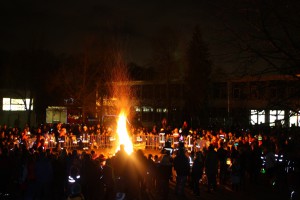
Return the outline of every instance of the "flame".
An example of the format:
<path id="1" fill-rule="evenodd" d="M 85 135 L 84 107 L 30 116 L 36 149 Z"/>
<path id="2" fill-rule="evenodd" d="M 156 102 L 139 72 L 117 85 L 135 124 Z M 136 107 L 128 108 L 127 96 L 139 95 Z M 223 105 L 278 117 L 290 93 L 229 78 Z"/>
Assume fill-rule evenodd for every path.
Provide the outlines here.
<path id="1" fill-rule="evenodd" d="M 129 136 L 126 125 L 126 114 L 123 112 L 122 111 L 119 115 L 117 126 L 117 136 L 118 134 L 117 147 L 116 152 L 120 149 L 120 145 L 122 144 L 126 147 L 125 148 L 126 153 L 130 155 L 133 151 L 133 144 L 131 138 Z"/>

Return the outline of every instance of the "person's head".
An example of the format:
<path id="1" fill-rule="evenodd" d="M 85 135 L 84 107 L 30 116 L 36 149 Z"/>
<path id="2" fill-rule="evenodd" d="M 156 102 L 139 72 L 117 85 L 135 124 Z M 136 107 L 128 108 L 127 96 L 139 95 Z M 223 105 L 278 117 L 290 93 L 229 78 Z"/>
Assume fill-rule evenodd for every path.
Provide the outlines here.
<path id="1" fill-rule="evenodd" d="M 185 155 L 185 149 L 183 148 L 179 148 L 178 151 L 178 155 L 181 156 Z"/>
<path id="2" fill-rule="evenodd" d="M 72 157 L 77 157 L 78 155 L 78 153 L 76 149 L 73 149 L 72 153 Z"/>
<path id="3" fill-rule="evenodd" d="M 61 128 L 62 124 L 61 122 L 58 122 L 56 126 L 57 129 L 59 130 Z"/>
<path id="4" fill-rule="evenodd" d="M 214 147 L 211 143 L 208 148 L 209 151 L 214 151 Z"/>
<path id="5" fill-rule="evenodd" d="M 66 157 L 67 155 L 67 150 L 65 148 L 61 150 L 63 151 L 60 152 L 60 157 Z"/>
<path id="6" fill-rule="evenodd" d="M 105 165 L 110 166 L 111 164 L 111 159 L 109 158 L 110 159 L 106 159 Z"/>
<path id="7" fill-rule="evenodd" d="M 170 164 L 170 156 L 166 155 L 164 155 L 160 163 L 163 165 L 167 165 Z"/>
<path id="8" fill-rule="evenodd" d="M 202 152 L 198 151 L 197 153 L 196 151 L 196 159 L 200 160 L 201 162 L 202 160 Z"/>
<path id="9" fill-rule="evenodd" d="M 87 126 L 83 126 L 83 130 L 86 131 L 87 131 L 88 127 Z"/>
<path id="10" fill-rule="evenodd" d="M 196 157 L 202 157 L 202 155 L 201 151 L 197 151 L 199 152 L 196 152 Z"/>
<path id="11" fill-rule="evenodd" d="M 60 134 L 62 135 L 66 135 L 67 133 L 67 132 L 66 128 L 62 128 Z"/>
<path id="12" fill-rule="evenodd" d="M 79 173 L 79 171 L 78 167 L 74 166 L 73 165 L 70 169 L 70 174 L 72 177 L 76 177 Z"/>

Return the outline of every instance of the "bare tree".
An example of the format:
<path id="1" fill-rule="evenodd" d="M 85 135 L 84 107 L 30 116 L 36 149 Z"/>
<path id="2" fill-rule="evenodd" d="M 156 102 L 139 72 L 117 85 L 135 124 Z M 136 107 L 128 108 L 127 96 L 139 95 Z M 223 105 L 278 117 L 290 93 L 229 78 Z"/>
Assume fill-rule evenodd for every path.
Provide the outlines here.
<path id="1" fill-rule="evenodd" d="M 295 74 L 299 73 L 300 55 L 300 39 L 299 35 L 300 27 L 300 16 L 299 12 L 300 4 L 297 0 L 269 0 L 239 1 L 235 0 L 234 3 L 228 4 L 222 4 L 223 8 L 219 5 L 218 8 L 221 14 L 218 17 L 224 20 L 225 29 L 231 33 L 227 39 L 227 44 L 236 49 L 234 56 L 238 63 L 236 72 L 244 74 L 258 74 L 275 73 L 295 75 Z"/>
<path id="2" fill-rule="evenodd" d="M 88 41 L 82 53 L 64 58 L 62 66 L 56 74 L 56 77 L 53 81 L 54 88 L 58 91 L 58 98 L 65 99 L 71 99 L 71 100 L 68 106 L 80 107 L 82 111 L 82 118 L 83 122 L 86 122 L 89 113 L 95 113 L 95 96 L 96 86 L 98 81 L 103 75 L 104 68 L 102 62 L 94 51 L 91 50 L 91 45 L 94 41 L 92 40 Z"/>
<path id="3" fill-rule="evenodd" d="M 229 52 L 226 59 L 228 63 L 235 66 L 232 71 L 233 75 L 242 77 L 252 75 L 258 77 L 273 74 L 288 75 L 285 80 L 275 80 L 265 85 L 264 91 L 273 91 L 266 95 L 268 109 L 274 109 L 279 108 L 289 110 L 298 111 L 300 106 L 299 103 L 299 92 L 300 54 L 300 39 L 299 35 L 300 29 L 300 16 L 299 11 L 300 5 L 299 1 L 293 0 L 233 0 L 230 4 L 226 2 L 220 3 L 210 4 L 217 13 L 218 20 L 221 19 L 223 26 L 219 27 L 220 35 L 222 39 L 222 50 Z M 277 94 L 275 98 L 275 90 Z"/>

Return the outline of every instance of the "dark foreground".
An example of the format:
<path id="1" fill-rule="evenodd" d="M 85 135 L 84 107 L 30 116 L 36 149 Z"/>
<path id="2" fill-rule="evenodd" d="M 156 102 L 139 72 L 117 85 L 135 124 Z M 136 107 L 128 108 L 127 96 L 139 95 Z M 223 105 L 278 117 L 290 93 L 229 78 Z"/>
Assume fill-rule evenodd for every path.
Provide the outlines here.
<path id="1" fill-rule="evenodd" d="M 175 182 L 170 181 L 169 185 L 170 191 L 167 199 L 172 200 L 176 199 L 181 200 L 192 200 L 196 199 L 207 200 L 216 200 L 220 199 L 225 200 L 241 200 L 239 199 L 246 200 L 269 199 L 276 200 L 276 199 L 281 200 L 287 199 L 292 200 L 299 199 L 299 188 L 288 188 L 285 186 L 280 186 L 280 183 L 277 187 L 270 185 L 264 181 L 263 176 L 262 179 L 255 184 L 247 182 L 245 184 L 240 186 L 239 190 L 235 191 L 231 189 L 230 183 L 222 185 L 218 185 L 217 189 L 214 191 L 208 191 L 205 184 L 200 183 L 200 195 L 198 196 L 194 195 L 191 188 L 187 184 L 185 190 L 185 195 L 177 195 L 175 192 Z M 159 192 L 155 189 L 147 189 L 141 192 L 138 199 L 147 200 L 160 200 L 164 199 Z M 0 200 L 19 200 L 24 199 L 18 197 L 17 190 L 15 194 L 0 194 Z M 128 200 L 131 199 L 125 196 L 124 200 Z M 62 197 L 59 199 L 67 199 Z M 87 198 L 84 199 L 88 200 Z"/>

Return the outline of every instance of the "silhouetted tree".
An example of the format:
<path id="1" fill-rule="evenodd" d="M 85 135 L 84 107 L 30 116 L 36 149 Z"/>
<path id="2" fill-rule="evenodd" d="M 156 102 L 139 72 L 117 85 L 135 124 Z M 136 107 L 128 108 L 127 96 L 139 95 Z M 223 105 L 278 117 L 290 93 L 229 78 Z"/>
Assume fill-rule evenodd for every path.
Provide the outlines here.
<path id="1" fill-rule="evenodd" d="M 294 75 L 299 72 L 300 56 L 300 39 L 299 35 L 300 27 L 299 25 L 300 21 L 299 9 L 300 5 L 299 1 L 294 0 L 288 1 L 275 0 L 267 1 L 261 1 L 257 0 L 251 1 L 245 1 L 235 0 L 234 3 L 229 4 L 225 3 L 219 6 L 217 10 L 221 10 L 218 18 L 222 20 L 225 27 L 224 32 L 227 31 L 229 32 L 227 39 L 227 47 L 237 52 L 230 57 L 238 62 L 235 72 L 241 75 L 274 73 Z"/>
<path id="2" fill-rule="evenodd" d="M 56 98 L 59 100 L 57 105 L 64 105 L 70 108 L 74 107 L 75 109 L 81 108 L 82 120 L 83 124 L 87 122 L 88 117 L 94 117 L 95 110 L 96 94 L 97 83 L 102 76 L 105 76 L 104 72 L 104 68 L 102 53 L 104 51 L 99 43 L 99 41 L 94 39 L 95 38 L 91 36 L 82 40 L 82 47 L 79 52 L 80 53 L 69 55 L 65 55 L 60 58 L 61 64 L 59 71 L 57 71 L 53 77 L 51 90 L 56 93 Z"/>
<path id="3" fill-rule="evenodd" d="M 274 109 L 279 107 L 296 111 L 299 109 L 299 103 L 294 99 L 299 97 L 300 88 L 295 85 L 299 79 L 300 67 L 300 38 L 298 33 L 300 32 L 300 15 L 299 13 L 300 5 L 299 1 L 294 0 L 288 1 L 275 0 L 267 1 L 261 1 L 257 0 L 251 1 L 240 1 L 236 0 L 234 4 L 230 4 L 224 5 L 223 11 L 223 15 L 219 17 L 223 20 L 227 30 L 229 31 L 231 40 L 227 44 L 236 49 L 235 58 L 238 64 L 233 72 L 240 76 L 254 75 L 256 76 L 270 74 L 275 74 L 288 75 L 292 76 L 295 80 L 291 81 L 291 77 L 285 81 L 277 81 L 272 85 L 278 96 L 274 99 L 275 93 L 273 92 L 267 96 L 268 100 L 269 109 Z M 265 91 L 269 91 L 271 86 L 267 85 Z M 237 19 L 232 21 L 232 18 Z"/>
<path id="4" fill-rule="evenodd" d="M 209 104 L 208 100 L 209 96 L 212 66 L 212 62 L 210 58 L 209 50 L 207 44 L 203 40 L 201 32 L 198 26 L 195 29 L 188 47 L 187 52 L 187 57 L 186 82 L 186 108 L 191 117 L 195 118 L 199 117 L 201 125 L 206 125 L 207 123 L 209 111 Z"/>

